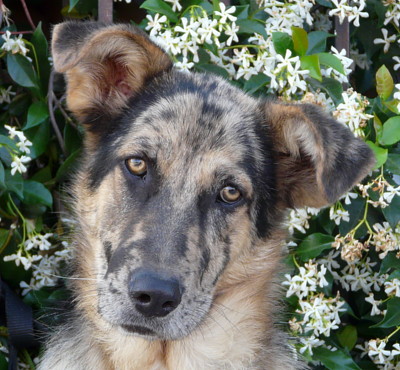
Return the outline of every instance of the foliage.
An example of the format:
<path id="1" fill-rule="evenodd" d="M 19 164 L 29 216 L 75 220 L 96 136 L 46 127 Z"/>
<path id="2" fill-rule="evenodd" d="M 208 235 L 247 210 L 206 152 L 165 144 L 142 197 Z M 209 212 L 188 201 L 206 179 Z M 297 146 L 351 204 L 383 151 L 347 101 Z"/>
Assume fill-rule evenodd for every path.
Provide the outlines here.
<path id="1" fill-rule="evenodd" d="M 226 6 L 218 0 L 145 0 L 141 7 L 149 12 L 141 25 L 172 57 L 178 69 L 214 72 L 253 95 L 275 95 L 286 101 L 306 101 L 321 105 L 368 143 L 376 155 L 377 163 L 371 175 L 334 205 L 325 209 L 299 209 L 288 212 L 287 227 L 291 237 L 288 241 L 288 272 L 285 276 L 287 307 L 291 314 L 287 327 L 294 339 L 292 344 L 313 366 L 322 363 L 327 369 L 394 369 L 400 362 L 400 175 L 400 82 L 395 80 L 400 64 L 399 31 L 400 5 L 390 0 L 315 0 L 248 0 L 231 1 L 234 6 Z M 76 164 L 82 140 L 81 131 L 64 109 L 62 87 L 51 72 L 47 41 L 39 24 L 30 38 L 5 33 L 0 42 L 3 74 L 0 96 L 0 269 L 2 277 L 38 312 L 52 300 L 59 298 L 57 286 L 63 263 L 71 256 L 64 230 L 73 227 L 70 220 L 59 218 L 61 185 Z M 350 22 L 351 40 L 350 58 L 334 47 L 335 38 L 332 23 L 333 17 Z M 69 13 L 80 18 L 88 11 L 85 0 L 70 0 Z M 5 364 L 7 343 L 6 329 L 0 327 L 0 368 Z M 26 350 L 20 360 L 33 366 Z M 17 28 L 6 23 L 2 30 L 16 32 Z"/>

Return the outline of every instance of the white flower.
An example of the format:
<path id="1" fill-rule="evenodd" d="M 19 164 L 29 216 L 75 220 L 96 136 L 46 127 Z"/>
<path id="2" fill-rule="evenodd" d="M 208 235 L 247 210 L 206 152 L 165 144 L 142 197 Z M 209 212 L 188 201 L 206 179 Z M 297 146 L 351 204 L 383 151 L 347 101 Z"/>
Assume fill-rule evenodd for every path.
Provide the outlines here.
<path id="1" fill-rule="evenodd" d="M 5 103 L 3 102 L 10 103 L 11 101 L 11 96 L 15 95 L 16 93 L 11 91 L 12 87 L 13 86 L 9 86 L 7 89 L 3 88 L 0 88 L 0 104 Z"/>
<path id="2" fill-rule="evenodd" d="M 369 293 L 369 295 L 366 299 L 365 297 L 365 301 L 371 304 L 372 306 L 371 312 L 371 316 L 380 315 L 382 314 L 382 311 L 377 307 L 383 302 L 380 300 L 376 301 L 374 298 L 374 294 L 373 293 Z"/>
<path id="3" fill-rule="evenodd" d="M 326 343 L 325 342 L 314 335 L 309 336 L 311 337 L 301 337 L 299 338 L 302 345 L 302 346 L 299 350 L 299 351 L 302 355 L 307 349 L 311 356 L 313 353 L 312 348 L 314 348 L 322 345 Z"/>
<path id="4" fill-rule="evenodd" d="M 375 363 L 383 364 L 386 362 L 387 358 L 391 356 L 391 351 L 385 350 L 386 343 L 385 341 L 377 340 L 370 340 L 368 343 L 368 354 L 372 359 L 377 360 L 379 360 Z"/>
<path id="5" fill-rule="evenodd" d="M 349 212 L 341 209 L 335 209 L 335 207 L 333 205 L 331 208 L 330 206 L 330 211 L 329 213 L 330 219 L 334 221 L 336 225 L 339 225 L 342 220 L 346 222 L 349 222 L 350 218 Z"/>
<path id="6" fill-rule="evenodd" d="M 200 26 L 197 31 L 197 32 L 200 37 L 200 41 L 203 45 L 203 43 L 213 44 L 213 40 L 217 45 L 217 47 L 219 42 L 218 39 L 219 35 L 220 37 L 220 32 L 217 30 L 218 22 L 217 20 L 211 20 L 205 17 L 199 19 L 200 25 Z"/>
<path id="7" fill-rule="evenodd" d="M 400 67 L 400 57 L 396 56 L 395 56 L 392 58 L 396 63 L 393 68 L 396 72 Z"/>
<path id="8" fill-rule="evenodd" d="M 220 11 L 215 11 L 214 14 L 220 17 L 219 20 L 220 26 L 219 30 L 221 31 L 222 29 L 222 25 L 226 24 L 228 20 L 232 22 L 234 22 L 238 19 L 232 14 L 236 11 L 236 7 L 234 6 L 228 8 L 227 9 L 225 5 L 222 1 L 219 3 L 220 9 Z"/>
<path id="9" fill-rule="evenodd" d="M 27 49 L 23 40 L 22 39 L 22 34 L 19 35 L 17 39 L 11 38 L 11 32 L 7 30 L 5 34 L 2 35 L 2 37 L 5 41 L 2 46 L 1 49 L 2 49 L 13 54 L 17 54 L 17 53 L 21 54 L 25 56 L 29 50 L 30 49 Z"/>
<path id="10" fill-rule="evenodd" d="M 388 296 L 393 295 L 397 297 L 400 297 L 400 280 L 396 278 L 395 278 L 390 281 L 385 282 L 384 284 L 385 288 L 385 292 Z"/>
<path id="11" fill-rule="evenodd" d="M 356 199 L 358 196 L 358 194 L 353 192 L 349 192 L 347 193 L 343 196 L 345 200 L 344 201 L 346 205 L 352 204 L 351 203 L 351 199 Z"/>
<path id="12" fill-rule="evenodd" d="M 172 9 L 174 12 L 179 11 L 177 12 L 181 11 L 182 7 L 182 6 L 179 2 L 179 0 L 166 0 L 164 1 L 168 2 L 172 4 Z"/>
<path id="13" fill-rule="evenodd" d="M 194 64 L 193 62 L 188 62 L 188 59 L 185 57 L 184 57 L 181 62 L 177 62 L 175 63 L 175 67 L 182 71 L 189 72 L 190 69 L 193 68 Z"/>
<path id="14" fill-rule="evenodd" d="M 291 210 L 289 214 L 288 221 L 287 219 L 286 224 L 290 233 L 293 234 L 294 230 L 296 229 L 302 233 L 306 233 L 306 229 L 308 229 L 309 225 L 308 221 L 310 217 L 306 210 L 304 209 L 298 209 L 296 210 Z"/>
<path id="15" fill-rule="evenodd" d="M 5 262 L 14 261 L 18 267 L 21 263 L 26 271 L 27 270 L 31 267 L 33 263 L 41 259 L 43 257 L 40 255 L 32 255 L 22 256 L 22 252 L 20 249 L 16 254 L 8 255 L 10 256 L 5 256 L 3 259 Z"/>
<path id="16" fill-rule="evenodd" d="M 237 33 L 239 31 L 239 27 L 234 23 L 230 24 L 232 25 L 227 25 L 225 28 L 224 32 L 226 36 L 229 36 L 226 42 L 227 45 L 230 46 L 232 42 L 238 42 L 238 38 Z"/>
<path id="17" fill-rule="evenodd" d="M 148 23 L 145 29 L 150 31 L 150 36 L 154 36 L 162 29 L 163 25 L 163 24 L 167 22 L 167 18 L 164 14 L 161 18 L 159 13 L 155 14 L 154 19 L 151 15 L 147 15 L 146 18 L 148 19 Z"/>
<path id="18" fill-rule="evenodd" d="M 374 39 L 374 44 L 384 44 L 384 53 L 387 53 L 390 47 L 390 44 L 396 41 L 396 35 L 393 35 L 388 38 L 388 30 L 384 28 L 381 29 L 383 35 L 383 39 L 381 38 Z"/>
<path id="19" fill-rule="evenodd" d="M 11 164 L 11 175 L 15 175 L 16 172 L 20 172 L 21 174 L 27 171 L 27 169 L 24 163 L 28 163 L 31 159 L 32 158 L 22 155 L 24 156 L 19 157 L 17 156 L 13 156 L 13 160 Z"/>

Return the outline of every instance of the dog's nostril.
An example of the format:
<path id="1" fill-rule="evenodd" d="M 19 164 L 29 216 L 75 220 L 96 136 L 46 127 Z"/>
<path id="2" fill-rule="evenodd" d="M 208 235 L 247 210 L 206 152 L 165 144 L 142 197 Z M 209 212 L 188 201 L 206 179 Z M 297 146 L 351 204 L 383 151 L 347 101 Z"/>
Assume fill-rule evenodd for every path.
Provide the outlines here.
<path id="1" fill-rule="evenodd" d="M 173 302 L 172 301 L 169 301 L 165 302 L 162 306 L 162 308 L 167 310 L 171 310 L 171 311 L 176 308 Z"/>
<path id="2" fill-rule="evenodd" d="M 145 294 L 141 294 L 134 298 L 139 302 L 144 304 L 149 303 L 150 303 L 151 299 L 151 297 L 149 295 Z"/>
<path id="3" fill-rule="evenodd" d="M 153 271 L 138 269 L 131 274 L 128 286 L 128 292 L 136 310 L 146 317 L 164 317 L 173 311 L 179 306 L 182 296 L 181 287 L 178 280 L 166 274 Z"/>

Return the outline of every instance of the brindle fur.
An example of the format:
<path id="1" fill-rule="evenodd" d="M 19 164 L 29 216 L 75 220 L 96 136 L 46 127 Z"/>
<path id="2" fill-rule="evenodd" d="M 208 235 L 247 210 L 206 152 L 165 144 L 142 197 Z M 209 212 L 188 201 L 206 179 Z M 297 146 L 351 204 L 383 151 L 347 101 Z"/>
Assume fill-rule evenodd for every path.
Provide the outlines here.
<path id="1" fill-rule="evenodd" d="M 367 174 L 373 164 L 373 155 L 366 145 L 343 126 L 312 105 L 286 104 L 252 98 L 215 75 L 177 72 L 167 55 L 147 38 L 143 32 L 133 26 L 67 22 L 54 27 L 52 46 L 55 70 L 66 75 L 68 107 L 86 129 L 85 152 L 73 189 L 75 216 L 78 224 L 74 239 L 75 267 L 70 287 L 75 297 L 75 306 L 71 320 L 56 333 L 48 343 L 40 366 L 41 370 L 104 370 L 147 369 L 151 370 L 224 369 L 299 369 L 304 367 L 288 344 L 288 338 L 276 326 L 280 309 L 279 273 L 283 270 L 280 262 L 285 235 L 280 226 L 285 208 L 308 206 L 321 207 L 333 202 Z M 135 269 L 149 267 L 166 271 L 181 281 L 184 291 L 180 305 L 164 318 L 146 318 L 137 313 L 127 291 L 129 274 Z M 146 158 L 149 168 L 145 180 L 131 175 L 125 167 L 125 159 L 134 156 Z M 241 190 L 243 197 L 236 205 L 227 205 L 218 200 L 219 190 L 227 185 L 234 185 Z M 141 327 L 142 333 L 126 331 L 122 325 Z"/>

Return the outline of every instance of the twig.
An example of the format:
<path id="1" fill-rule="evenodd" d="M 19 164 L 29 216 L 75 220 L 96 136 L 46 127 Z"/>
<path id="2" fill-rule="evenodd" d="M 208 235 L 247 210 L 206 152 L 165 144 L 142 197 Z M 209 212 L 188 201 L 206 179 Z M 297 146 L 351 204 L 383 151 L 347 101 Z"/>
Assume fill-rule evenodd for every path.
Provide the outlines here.
<path id="1" fill-rule="evenodd" d="M 58 126 L 54 113 L 53 108 L 54 94 L 53 90 L 54 74 L 54 69 L 53 69 L 50 74 L 48 90 L 48 107 L 50 116 L 50 120 L 58 141 L 61 149 L 65 157 L 67 155 L 63 138 Z"/>
<path id="2" fill-rule="evenodd" d="M 77 126 L 65 111 L 59 99 L 58 99 L 53 95 L 55 103 L 67 122 L 77 130 L 78 130 L 78 128 Z"/>
<path id="3" fill-rule="evenodd" d="M 12 32 L 8 31 L 9 33 L 14 35 L 25 34 L 31 34 L 35 31 L 14 31 Z M 6 34 L 7 31 L 0 31 L 0 34 Z"/>
<path id="4" fill-rule="evenodd" d="M 36 28 L 36 27 L 32 19 L 28 9 L 26 5 L 25 0 L 20 0 L 24 10 L 26 16 L 33 30 L 37 29 Z"/>
<path id="5" fill-rule="evenodd" d="M 112 23 L 113 19 L 113 0 L 98 0 L 98 20 L 101 22 L 108 23 Z"/>

